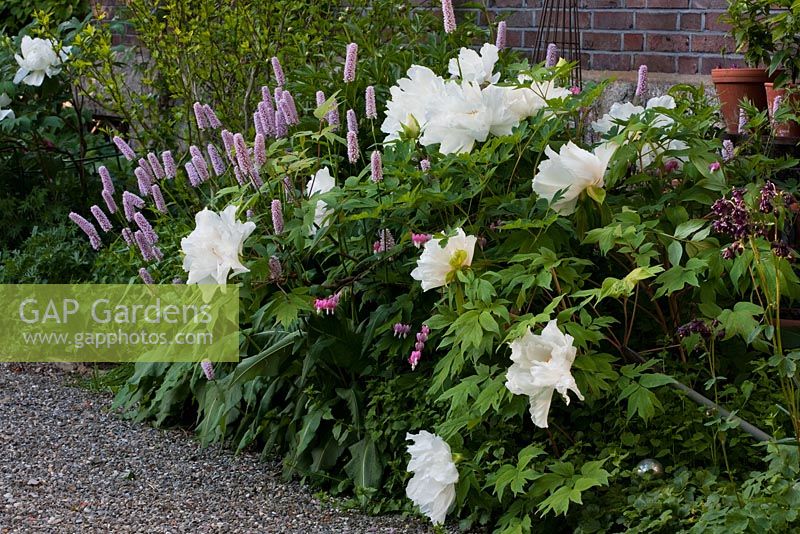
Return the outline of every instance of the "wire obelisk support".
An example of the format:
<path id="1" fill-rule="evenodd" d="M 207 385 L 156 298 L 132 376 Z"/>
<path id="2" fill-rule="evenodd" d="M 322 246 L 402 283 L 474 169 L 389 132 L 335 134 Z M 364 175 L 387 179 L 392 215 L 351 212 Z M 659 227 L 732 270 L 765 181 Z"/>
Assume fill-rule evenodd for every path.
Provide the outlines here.
<path id="1" fill-rule="evenodd" d="M 581 42 L 578 0 L 543 0 L 543 5 L 539 13 L 538 23 L 534 51 L 534 61 L 540 62 L 545 60 L 548 45 L 552 43 L 557 46 L 561 57 L 570 62 L 578 62 L 570 75 L 570 80 L 573 85 L 581 86 L 582 81 L 581 66 Z"/>

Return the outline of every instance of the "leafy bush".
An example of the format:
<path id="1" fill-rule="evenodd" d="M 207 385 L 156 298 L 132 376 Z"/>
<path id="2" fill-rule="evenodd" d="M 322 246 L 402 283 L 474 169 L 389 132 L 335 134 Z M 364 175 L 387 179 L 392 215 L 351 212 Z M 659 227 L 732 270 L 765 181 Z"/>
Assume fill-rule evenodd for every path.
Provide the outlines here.
<path id="1" fill-rule="evenodd" d="M 34 228 L 31 235 L 24 241 L 19 250 L 3 252 L 2 262 L 0 262 L 0 283 L 26 283 L 30 284 L 51 283 L 55 284 L 86 281 L 91 278 L 93 254 L 84 237 L 79 237 L 77 228 L 73 224 L 63 225 L 44 229 Z"/>
<path id="2" fill-rule="evenodd" d="M 591 125 L 588 114 L 605 84 L 565 89 L 569 64 L 530 65 L 509 51 L 456 49 L 471 37 L 463 30 L 414 42 L 416 67 L 392 91 L 374 82 L 382 117 L 367 117 L 365 88 L 386 73 L 403 73 L 412 60 L 393 38 L 374 54 L 359 48 L 358 72 L 353 81 L 354 49 L 329 51 L 348 60 L 328 64 L 327 99 L 310 97 L 321 82 L 288 70 L 287 89 L 299 109 L 297 124 L 276 133 L 263 124 L 253 143 L 204 123 L 209 117 L 201 109 L 196 139 L 174 179 L 155 180 L 165 198 L 163 206 L 145 176 L 146 161 L 137 170 L 142 195 L 150 194 L 134 222 L 121 210 L 112 217 L 114 227 L 141 232 L 137 245 L 104 237 L 100 262 L 119 264 L 122 279 L 142 268 L 163 284 L 189 271 L 191 280 L 226 281 L 232 267 L 241 286 L 242 359 L 237 365 L 218 365 L 212 380 L 198 364 L 139 364 L 116 400 L 134 416 L 162 424 L 195 422 L 203 442 L 221 441 L 283 455 L 286 470 L 348 495 L 372 511 L 411 509 L 401 489 L 408 484 L 406 435 L 435 430 L 436 436 L 412 436 L 431 449 L 427 461 L 414 456 L 414 479 L 442 489 L 434 498 L 465 526 L 488 525 L 499 532 L 774 530 L 796 529 L 798 406 L 795 351 L 785 346 L 780 315 L 797 299 L 796 253 L 785 239 L 798 210 L 793 179 L 774 184 L 797 160 L 768 156 L 756 134 L 736 147 L 719 139 L 718 114 L 701 88 L 677 86 L 665 97 L 621 103 Z M 202 208 L 230 208 L 257 226 L 239 257 L 241 227 L 207 212 L 191 222 Z M 291 118 L 289 97 L 281 96 L 273 120 Z M 334 117 L 354 109 L 357 121 L 346 130 Z M 453 467 L 459 473 L 456 484 L 435 478 Z M 752 117 L 748 128 L 764 127 L 764 114 Z M 272 86 L 262 93 L 265 106 L 274 104 Z M 151 155 L 149 172 L 160 175 L 158 157 Z M 411 13 L 408 19 L 418 25 L 429 13 Z M 210 143 L 222 158 L 204 157 Z M 152 240 L 144 215 L 159 232 Z"/>

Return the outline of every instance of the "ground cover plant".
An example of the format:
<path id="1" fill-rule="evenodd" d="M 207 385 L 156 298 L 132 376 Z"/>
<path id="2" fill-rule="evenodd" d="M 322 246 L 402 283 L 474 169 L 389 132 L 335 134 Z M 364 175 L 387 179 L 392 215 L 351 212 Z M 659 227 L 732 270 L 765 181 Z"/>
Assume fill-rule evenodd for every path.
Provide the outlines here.
<path id="1" fill-rule="evenodd" d="M 797 350 L 786 317 L 799 293 L 792 231 L 798 209 L 793 157 L 770 155 L 767 115 L 744 109 L 739 146 L 719 138 L 718 111 L 701 87 L 675 86 L 667 96 L 650 96 L 642 67 L 635 98 L 596 118 L 589 115 L 605 84 L 568 87 L 569 68 L 552 46 L 543 65 L 532 65 L 506 48 L 502 21 L 487 31 L 456 26 L 448 1 L 443 3 L 443 31 L 419 34 L 412 57 L 394 35 L 377 48 L 362 47 L 357 36 L 330 56 L 324 81 L 303 69 L 287 69 L 279 50 L 247 110 L 236 118 L 216 112 L 219 101 L 181 102 L 195 121 L 189 147 L 156 151 L 118 136 L 114 141 L 133 169 L 125 178 L 100 170 L 104 190 L 90 210 L 70 215 L 100 253 L 100 265 L 115 265 L 120 277 L 138 273 L 143 283 L 236 283 L 241 285 L 241 361 L 236 365 L 139 364 L 116 400 L 135 417 L 163 424 L 194 423 L 202 442 L 222 441 L 282 456 L 286 472 L 304 477 L 373 511 L 419 510 L 437 524 L 451 518 L 465 527 L 486 525 L 499 532 L 564 531 L 588 532 L 787 531 L 797 522 L 797 447 L 800 423 L 796 373 Z M 402 13 L 418 28 L 439 27 L 430 12 Z"/>

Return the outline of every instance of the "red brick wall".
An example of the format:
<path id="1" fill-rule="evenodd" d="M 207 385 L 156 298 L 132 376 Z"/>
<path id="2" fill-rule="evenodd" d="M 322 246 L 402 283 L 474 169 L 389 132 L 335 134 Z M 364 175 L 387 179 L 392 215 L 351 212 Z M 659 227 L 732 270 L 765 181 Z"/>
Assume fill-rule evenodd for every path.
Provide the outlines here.
<path id="1" fill-rule="evenodd" d="M 721 65 L 729 66 L 740 58 L 732 53 L 736 45 L 726 33 L 726 27 L 717 20 L 725 10 L 727 0 L 578 0 L 580 25 L 582 29 L 583 68 L 589 70 L 633 70 L 646 63 L 651 71 L 686 74 L 708 74 L 711 69 Z M 529 52 L 535 45 L 536 30 L 543 0 L 487 0 L 489 10 L 497 20 L 504 19 L 508 24 L 508 42 L 510 46 Z M 458 16 L 473 17 L 471 13 L 463 11 Z M 727 52 L 724 58 L 721 52 L 724 47 Z"/>

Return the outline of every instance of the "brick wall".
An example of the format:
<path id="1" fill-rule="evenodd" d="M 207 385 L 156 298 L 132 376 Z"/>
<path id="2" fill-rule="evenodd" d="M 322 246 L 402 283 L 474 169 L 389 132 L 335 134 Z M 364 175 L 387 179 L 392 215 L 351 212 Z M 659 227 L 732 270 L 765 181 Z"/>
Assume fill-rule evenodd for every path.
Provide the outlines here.
<path id="1" fill-rule="evenodd" d="M 739 56 L 727 53 L 723 59 L 722 50 L 732 51 L 736 47 L 733 41 L 726 33 L 726 27 L 718 20 L 727 5 L 726 0 L 578 0 L 579 19 L 582 30 L 581 43 L 583 53 L 582 64 L 584 70 L 633 70 L 646 63 L 651 71 L 686 74 L 708 74 L 711 69 L 722 65 L 729 66 L 737 61 Z M 529 52 L 534 48 L 538 19 L 544 0 L 487 0 L 489 11 L 496 20 L 506 20 L 508 25 L 508 42 L 510 46 Z M 474 17 L 479 22 L 483 22 L 480 13 L 461 10 L 459 17 Z"/>

